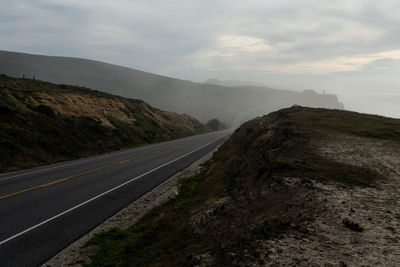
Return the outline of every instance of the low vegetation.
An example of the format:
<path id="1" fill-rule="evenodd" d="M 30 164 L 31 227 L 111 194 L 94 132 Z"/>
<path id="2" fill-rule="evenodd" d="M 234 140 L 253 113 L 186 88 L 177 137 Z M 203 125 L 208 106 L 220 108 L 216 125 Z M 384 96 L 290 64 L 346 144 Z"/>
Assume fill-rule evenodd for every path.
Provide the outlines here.
<path id="1" fill-rule="evenodd" d="M 221 122 L 217 119 L 214 118 L 214 119 L 209 120 L 206 124 L 208 127 L 215 131 L 220 130 L 227 129 L 226 124 L 225 124 Z"/>
<path id="2" fill-rule="evenodd" d="M 96 248 L 89 266 L 188 266 L 201 264 L 209 266 L 244 265 L 251 263 L 261 265 L 266 264 L 265 257 L 260 255 L 262 240 L 280 239 L 284 234 L 308 235 L 309 231 L 306 225 L 314 221 L 324 210 L 312 189 L 314 182 L 324 182 L 337 183 L 342 187 L 365 187 L 372 186 L 385 177 L 375 171 L 366 167 L 342 163 L 324 157 L 315 152 L 311 140 L 329 139 L 334 135 L 342 134 L 398 141 L 400 137 L 400 121 L 392 119 L 343 111 L 297 107 L 291 107 L 248 122 L 241 126 L 204 167 L 201 173 L 193 177 L 182 180 L 178 197 L 153 210 L 128 229 L 117 229 L 97 235 L 88 245 Z M 346 219 L 339 223 L 354 231 L 362 232 L 363 228 L 353 221 Z M 294 182 L 287 182 L 292 178 Z"/>
<path id="3" fill-rule="evenodd" d="M 140 220 L 134 225 L 126 230 L 114 229 L 110 231 L 96 236 L 88 245 L 100 245 L 101 248 L 89 266 L 145 266 L 152 263 L 163 262 L 170 266 L 179 266 L 183 264 L 185 259 L 194 251 L 199 252 L 212 248 L 216 244 L 210 243 L 207 244 L 200 241 L 205 238 L 200 234 L 192 231 L 187 221 L 187 218 L 198 212 L 198 208 L 205 204 L 207 200 L 217 197 L 216 190 L 209 191 L 209 194 L 201 194 L 206 188 L 204 179 L 208 169 L 209 171 L 212 166 L 206 166 L 200 175 L 180 181 L 180 196 L 167 204 L 155 209 Z M 216 189 L 222 187 L 214 185 Z"/>
<path id="4" fill-rule="evenodd" d="M 164 112 L 153 108 L 142 101 L 123 98 L 80 87 L 64 85 L 57 85 L 36 80 L 11 78 L 0 74 L 0 172 L 10 171 L 98 154 L 186 136 L 206 132 L 209 128 L 187 115 L 180 115 L 170 112 Z M 81 101 L 85 99 L 91 99 L 90 104 L 98 108 L 102 118 L 97 117 L 89 113 L 92 107 L 86 107 L 88 111 L 85 117 L 85 106 L 89 104 Z M 122 114 L 127 118 L 132 118 L 131 121 L 122 119 L 111 114 Z M 110 103 L 114 105 L 102 111 L 102 103 Z M 67 114 L 62 113 L 67 101 L 75 101 L 66 106 Z"/>
<path id="5" fill-rule="evenodd" d="M 359 232 L 363 232 L 364 229 L 357 223 L 353 221 L 348 218 L 346 218 L 342 220 L 343 225 L 353 231 Z"/>
<path id="6" fill-rule="evenodd" d="M 309 138 L 316 138 L 319 136 L 323 137 L 326 132 L 337 132 L 345 134 L 349 134 L 362 137 L 373 138 L 397 141 L 400 141 L 400 120 L 376 115 L 371 115 L 354 112 L 330 109 L 317 109 L 300 107 L 296 106 L 289 109 L 285 109 L 278 112 L 276 114 L 281 116 L 285 116 L 288 124 L 295 125 L 294 131 L 303 134 Z"/>

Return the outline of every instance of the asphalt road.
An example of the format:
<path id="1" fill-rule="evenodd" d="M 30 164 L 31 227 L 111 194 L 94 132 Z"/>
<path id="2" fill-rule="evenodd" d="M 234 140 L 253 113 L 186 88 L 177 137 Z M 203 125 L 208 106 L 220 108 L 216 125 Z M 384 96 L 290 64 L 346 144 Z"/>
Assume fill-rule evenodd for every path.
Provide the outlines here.
<path id="1" fill-rule="evenodd" d="M 124 150 L 99 156 L 51 165 L 30 170 L 0 175 L 0 266 L 36 266 L 42 264 L 58 252 L 94 228 L 108 218 L 179 171 L 183 169 L 207 153 L 226 140 L 231 131 L 220 131 L 151 145 L 134 149 Z"/>

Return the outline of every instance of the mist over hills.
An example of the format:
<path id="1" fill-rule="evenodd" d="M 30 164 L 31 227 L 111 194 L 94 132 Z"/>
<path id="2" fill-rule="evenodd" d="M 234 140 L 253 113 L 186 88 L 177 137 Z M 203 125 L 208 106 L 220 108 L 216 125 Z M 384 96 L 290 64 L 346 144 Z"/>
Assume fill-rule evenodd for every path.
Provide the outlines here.
<path id="1" fill-rule="evenodd" d="M 158 108 L 191 115 L 204 122 L 213 118 L 217 118 L 230 126 L 234 126 L 255 116 L 265 114 L 278 109 L 296 104 L 304 106 L 342 109 L 344 105 L 338 101 L 337 95 L 319 94 L 313 91 L 297 92 L 285 90 L 279 90 L 251 85 L 243 85 L 235 87 L 222 86 L 211 83 L 197 83 L 167 77 L 111 64 L 91 60 L 76 58 L 35 55 L 5 51 L 0 51 L 0 73 L 16 77 L 36 78 L 42 80 L 60 84 L 66 84 L 83 86 L 109 93 L 131 98 L 141 99 Z"/>
<path id="2" fill-rule="evenodd" d="M 214 78 L 210 78 L 203 83 L 207 84 L 210 84 L 215 85 L 228 87 L 245 86 L 253 86 L 266 87 L 261 83 L 254 82 L 250 81 L 234 80 L 222 80 Z"/>

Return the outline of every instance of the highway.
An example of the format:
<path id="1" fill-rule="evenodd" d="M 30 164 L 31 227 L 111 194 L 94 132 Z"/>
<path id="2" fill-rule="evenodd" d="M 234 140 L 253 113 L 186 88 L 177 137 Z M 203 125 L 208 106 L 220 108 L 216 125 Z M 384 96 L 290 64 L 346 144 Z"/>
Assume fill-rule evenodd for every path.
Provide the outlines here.
<path id="1" fill-rule="evenodd" d="M 110 217 L 173 175 L 212 150 L 227 139 L 232 131 L 219 131 L 175 140 L 83 159 L 55 164 L 43 167 L 0 175 L 0 266 L 37 266 L 44 263 L 54 255 Z"/>

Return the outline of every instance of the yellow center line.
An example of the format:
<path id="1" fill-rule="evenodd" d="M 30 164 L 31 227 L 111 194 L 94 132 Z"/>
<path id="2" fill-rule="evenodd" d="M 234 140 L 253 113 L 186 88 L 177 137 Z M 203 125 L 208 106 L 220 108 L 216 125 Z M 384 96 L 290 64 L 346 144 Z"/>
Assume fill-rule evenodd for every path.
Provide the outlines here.
<path id="1" fill-rule="evenodd" d="M 63 178 L 46 183 L 29 188 L 25 189 L 12 193 L 6 195 L 0 196 L 0 200 L 3 199 L 30 191 L 40 188 L 42 188 L 50 186 L 56 184 L 84 175 L 99 171 L 103 169 L 107 168 L 124 164 L 137 159 L 142 158 L 149 155 L 154 154 L 160 153 L 160 152 L 169 150 L 173 147 L 171 146 L 166 149 L 162 150 L 158 150 L 148 153 L 139 154 L 138 156 L 124 160 L 106 165 L 90 170 L 82 172 Z M 187 143 L 189 142 L 185 142 L 185 144 Z"/>
<path id="2" fill-rule="evenodd" d="M 70 176 L 56 180 L 46 183 L 29 188 L 25 189 L 12 193 L 6 195 L 0 196 L 0 200 L 26 192 L 31 191 L 35 189 L 47 187 L 51 185 L 52 185 L 66 181 L 73 178 L 87 174 L 89 174 L 100 170 L 114 166 L 120 165 L 128 162 L 134 159 L 128 159 L 130 160 L 126 160 L 119 162 L 102 166 L 101 167 L 86 171 Z"/>

